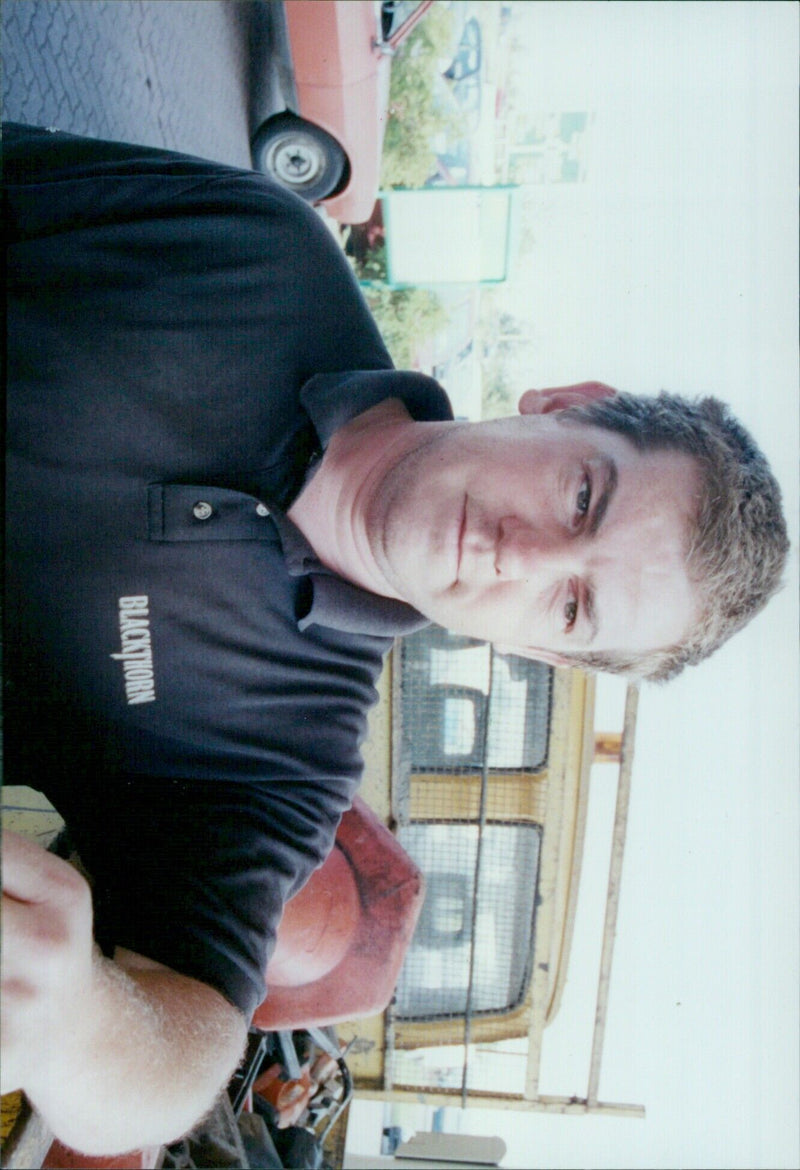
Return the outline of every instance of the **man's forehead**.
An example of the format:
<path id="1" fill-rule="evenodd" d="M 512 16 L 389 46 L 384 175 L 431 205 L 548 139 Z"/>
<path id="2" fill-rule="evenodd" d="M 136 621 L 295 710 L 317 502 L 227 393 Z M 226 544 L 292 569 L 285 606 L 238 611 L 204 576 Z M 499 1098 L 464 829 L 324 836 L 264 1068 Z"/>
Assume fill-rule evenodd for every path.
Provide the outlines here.
<path id="1" fill-rule="evenodd" d="M 700 603 L 695 585 L 689 573 L 688 560 L 692 540 L 694 507 L 694 482 L 690 466 L 684 474 L 671 477 L 662 489 L 650 483 L 636 524 L 632 522 L 628 541 L 621 544 L 622 562 L 617 573 L 607 578 L 597 600 L 600 636 L 609 645 L 629 651 L 646 652 L 672 645 L 681 639 L 696 620 Z"/>
<path id="2" fill-rule="evenodd" d="M 587 442 L 609 457 L 639 465 L 647 469 L 665 469 L 671 473 L 680 469 L 682 479 L 688 477 L 689 494 L 694 502 L 699 495 L 701 476 L 700 462 L 695 456 L 667 444 L 643 445 L 631 436 L 619 430 L 608 428 L 590 418 L 581 417 L 579 412 L 584 408 L 573 408 L 548 417 L 552 419 L 564 433 Z M 695 509 L 693 505 L 686 511 L 694 513 Z"/>
<path id="3" fill-rule="evenodd" d="M 631 456 L 646 454 L 624 433 L 604 427 L 591 418 L 582 417 L 583 407 L 575 407 L 547 414 L 518 416 L 512 421 L 534 438 L 541 435 L 546 434 L 569 445 L 575 444 L 591 446 L 599 452 L 608 452 L 610 456 L 616 451 Z"/>
<path id="4" fill-rule="evenodd" d="M 592 443 L 601 449 L 615 449 L 645 457 L 653 452 L 638 445 L 632 437 L 619 430 L 607 427 L 591 417 L 586 417 L 584 407 L 574 407 L 546 416 L 542 419 L 551 421 L 557 429 L 566 435 Z"/>

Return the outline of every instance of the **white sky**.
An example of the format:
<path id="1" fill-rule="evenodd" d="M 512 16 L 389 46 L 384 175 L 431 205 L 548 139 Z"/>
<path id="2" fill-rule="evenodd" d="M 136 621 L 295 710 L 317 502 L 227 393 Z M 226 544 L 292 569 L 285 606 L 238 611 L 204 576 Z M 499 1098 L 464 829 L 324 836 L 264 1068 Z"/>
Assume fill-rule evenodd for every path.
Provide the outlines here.
<path id="1" fill-rule="evenodd" d="M 784 488 L 793 547 L 786 589 L 752 625 L 707 663 L 664 688 L 646 688 L 640 704 L 634 784 L 600 1099 L 646 1104 L 646 1121 L 472 1112 L 462 1120 L 462 1131 L 497 1133 L 508 1142 L 508 1167 L 793 1167 L 800 1164 L 798 814 L 798 380 L 797 331 L 798 7 L 792 3 L 520 3 L 530 39 L 531 111 L 595 110 L 588 180 L 582 187 L 544 188 L 535 249 L 514 281 L 516 313 L 529 315 L 538 348 L 530 385 L 545 386 L 596 378 L 630 391 L 712 392 L 729 401 L 765 450 Z M 579 923 L 562 1012 L 547 1033 L 541 1091 L 585 1095 L 589 1050 L 576 1037 L 590 1034 L 599 950 L 596 938 L 607 869 L 602 845 L 585 861 Z M 600 828 L 609 811 L 607 769 L 597 769 L 592 814 Z M 349 1141 L 367 1119 L 355 1113 Z"/>

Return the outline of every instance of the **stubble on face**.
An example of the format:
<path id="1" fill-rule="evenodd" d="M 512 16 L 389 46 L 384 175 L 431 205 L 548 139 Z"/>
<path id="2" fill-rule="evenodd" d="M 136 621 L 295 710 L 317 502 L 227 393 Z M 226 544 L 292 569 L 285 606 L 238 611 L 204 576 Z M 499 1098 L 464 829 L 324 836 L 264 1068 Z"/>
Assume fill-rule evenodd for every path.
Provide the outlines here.
<path id="1" fill-rule="evenodd" d="M 460 519 L 455 512 L 457 492 L 426 491 L 426 470 L 433 465 L 445 467 L 454 454 L 453 448 L 462 429 L 471 424 L 449 423 L 421 435 L 419 444 L 406 453 L 391 467 L 374 493 L 365 514 L 366 534 L 376 562 L 392 588 L 412 605 L 416 605 L 414 581 L 424 582 L 423 595 L 453 587 L 457 568 L 457 542 L 452 531 Z M 446 568 L 452 560 L 452 573 Z"/>
<path id="2" fill-rule="evenodd" d="M 667 453 L 642 456 L 625 439 L 594 429 L 569 433 L 551 417 L 458 424 L 432 434 L 397 462 L 384 479 L 370 511 L 370 536 L 381 571 L 398 595 L 433 620 L 457 632 L 514 645 L 568 652 L 583 645 L 586 621 L 574 625 L 575 639 L 565 620 L 575 597 L 586 612 L 586 591 L 599 600 L 600 630 L 597 647 L 621 642 L 623 649 L 664 644 L 657 639 L 676 638 L 696 607 L 692 590 L 687 590 L 685 559 L 686 514 L 692 511 L 695 478 L 686 458 Z M 619 468 L 619 488 L 595 527 L 580 525 L 578 506 L 589 468 L 602 460 Z M 603 475 L 593 475 L 593 500 L 602 499 Z M 459 546 L 466 502 L 468 523 Z"/>

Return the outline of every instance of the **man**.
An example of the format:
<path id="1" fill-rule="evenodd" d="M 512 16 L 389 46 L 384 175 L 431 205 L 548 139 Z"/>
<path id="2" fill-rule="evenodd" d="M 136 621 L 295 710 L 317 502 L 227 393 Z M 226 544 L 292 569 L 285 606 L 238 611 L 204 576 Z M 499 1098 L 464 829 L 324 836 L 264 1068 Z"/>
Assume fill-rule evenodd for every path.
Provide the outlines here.
<path id="1" fill-rule="evenodd" d="M 523 395 L 520 418 L 477 424 L 455 423 L 442 390 L 425 376 L 395 371 L 342 256 L 313 212 L 253 174 L 153 150 L 10 127 L 3 142 L 10 244 L 6 707 L 8 779 L 45 789 L 69 825 L 94 889 L 58 859 L 15 837 L 6 844 L 4 873 L 3 1088 L 23 1087 L 61 1139 L 91 1154 L 172 1140 L 206 1110 L 238 1060 L 283 905 L 327 854 L 360 777 L 359 745 L 384 655 L 394 638 L 431 620 L 550 662 L 575 662 L 662 678 L 703 657 L 761 608 L 778 584 L 787 546 L 777 486 L 751 440 L 719 403 L 633 399 L 594 383 Z"/>

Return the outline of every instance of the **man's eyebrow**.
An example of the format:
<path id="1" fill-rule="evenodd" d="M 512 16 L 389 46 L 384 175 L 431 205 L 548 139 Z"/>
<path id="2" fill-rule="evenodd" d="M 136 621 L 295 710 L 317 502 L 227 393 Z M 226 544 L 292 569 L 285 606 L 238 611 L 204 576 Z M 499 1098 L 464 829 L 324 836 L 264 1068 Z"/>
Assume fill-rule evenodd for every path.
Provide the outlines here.
<path id="1" fill-rule="evenodd" d="M 588 535 L 593 538 L 599 529 L 618 486 L 618 470 L 615 462 L 610 456 L 602 456 L 601 461 L 603 469 L 603 484 L 588 525 Z M 585 645 L 590 645 L 596 637 L 599 629 L 599 621 L 596 604 L 596 591 L 593 581 L 586 581 L 583 600 L 584 618 L 590 629 L 590 634 Z"/>
<path id="2" fill-rule="evenodd" d="M 594 537 L 600 526 L 618 485 L 618 475 L 616 463 L 612 458 L 604 456 L 601 460 L 604 470 L 604 482 L 600 496 L 596 504 L 588 526 L 588 536 Z"/>
<path id="3" fill-rule="evenodd" d="M 595 602 L 596 597 L 594 583 L 590 580 L 585 583 L 582 608 L 585 622 L 589 623 L 590 631 L 590 635 L 586 642 L 587 647 L 596 637 L 598 632 L 599 626 Z M 604 506 L 604 511 L 607 506 L 607 502 Z"/>

